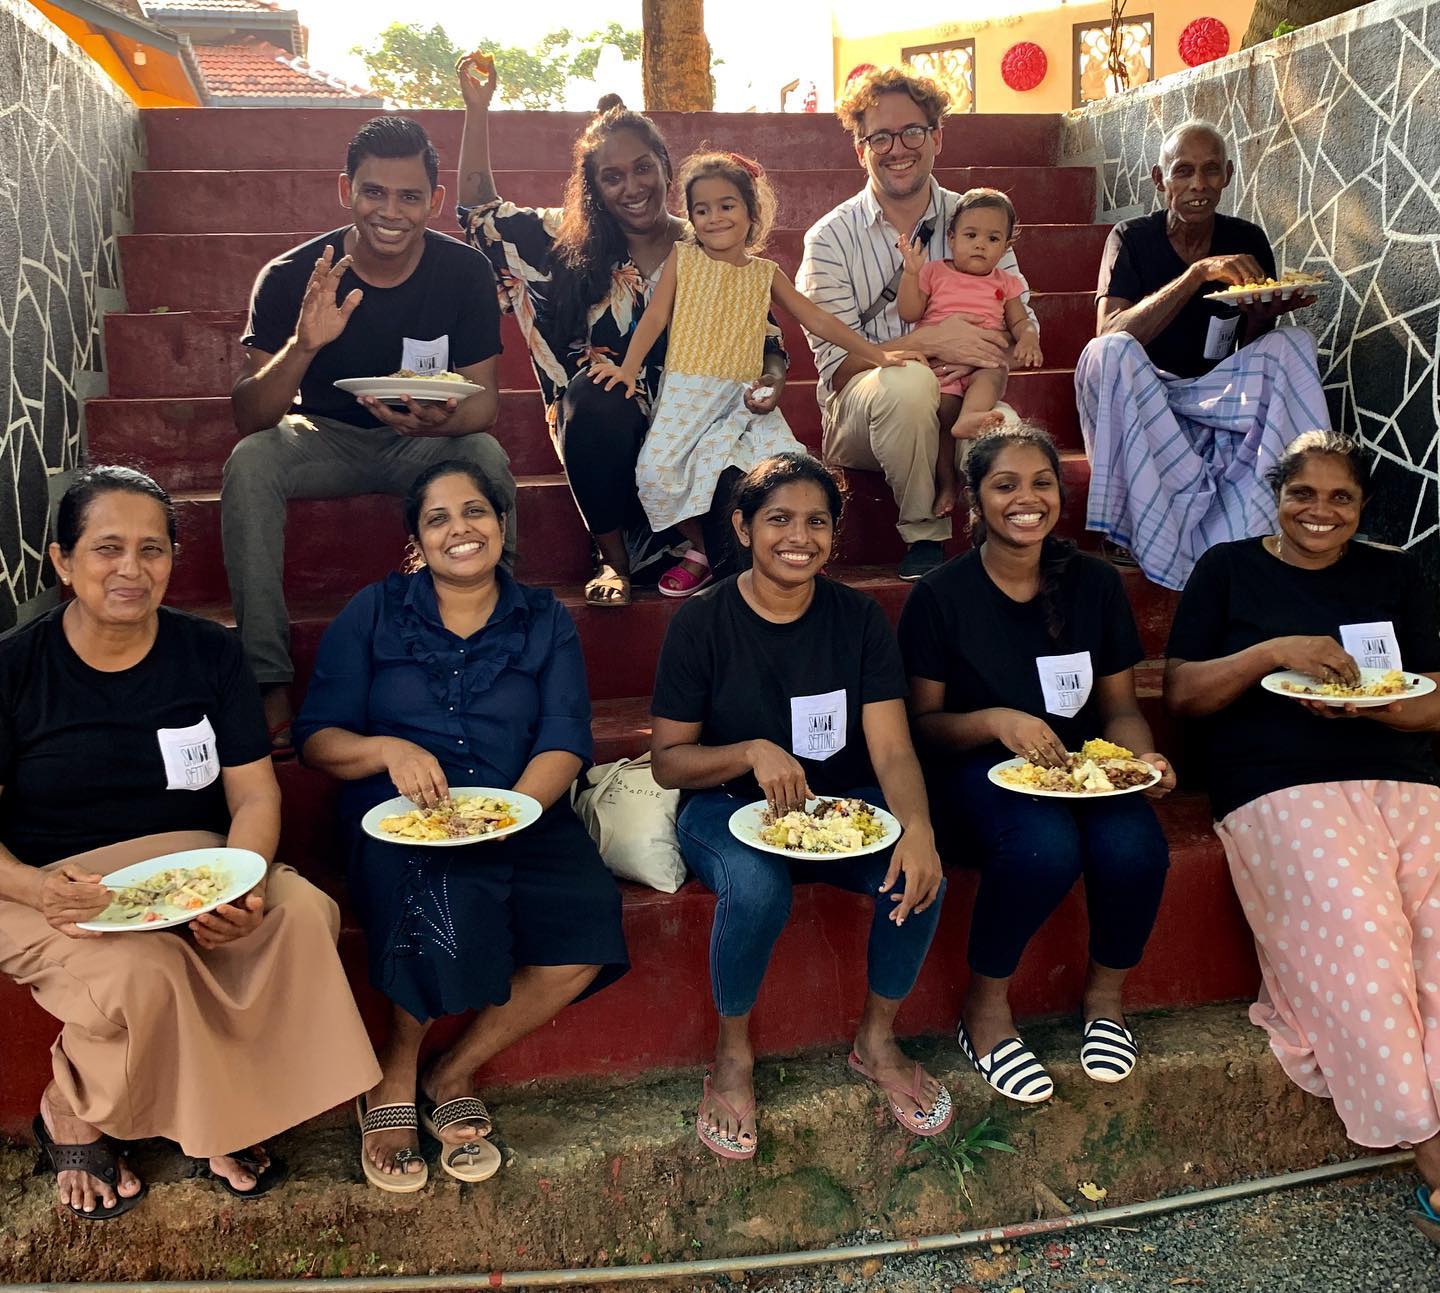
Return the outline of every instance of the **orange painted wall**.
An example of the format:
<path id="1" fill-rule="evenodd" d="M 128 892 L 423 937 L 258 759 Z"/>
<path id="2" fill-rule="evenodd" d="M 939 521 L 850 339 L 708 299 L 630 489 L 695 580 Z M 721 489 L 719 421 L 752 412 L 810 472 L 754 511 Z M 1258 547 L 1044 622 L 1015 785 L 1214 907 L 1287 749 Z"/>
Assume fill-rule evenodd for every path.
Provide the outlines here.
<path id="1" fill-rule="evenodd" d="M 902 49 L 973 37 L 976 57 L 976 111 L 984 113 L 1064 112 L 1073 107 L 1073 26 L 1107 21 L 1111 5 L 1106 1 L 1066 4 L 1059 8 L 977 22 L 956 21 L 876 35 L 835 36 L 835 81 L 837 96 L 850 69 L 860 63 L 900 64 Z M 1154 14 L 1154 74 L 1157 78 L 1185 68 L 1177 49 L 1179 34 L 1195 17 L 1210 16 L 1222 20 L 1230 31 L 1232 53 L 1239 46 L 1254 7 L 1254 0 L 1130 0 L 1129 10 L 1136 15 Z M 1004 53 L 1018 41 L 1031 41 L 1044 49 L 1048 59 L 1047 75 L 1039 86 L 1028 92 L 1016 92 L 1004 84 L 999 66 Z"/>

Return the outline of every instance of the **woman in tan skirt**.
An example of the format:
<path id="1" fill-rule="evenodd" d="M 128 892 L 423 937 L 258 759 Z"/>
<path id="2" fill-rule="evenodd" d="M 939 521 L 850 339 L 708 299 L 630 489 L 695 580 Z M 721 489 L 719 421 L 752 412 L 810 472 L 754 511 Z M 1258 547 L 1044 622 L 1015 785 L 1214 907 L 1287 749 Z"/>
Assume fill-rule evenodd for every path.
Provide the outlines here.
<path id="1" fill-rule="evenodd" d="M 253 1198 L 279 1184 L 286 1171 L 263 1141 L 375 1085 L 380 1073 L 335 950 L 339 914 L 334 903 L 288 867 L 275 865 L 250 894 L 169 931 L 101 934 L 76 928 L 109 906 L 103 876 L 133 862 L 189 848 L 227 844 L 273 858 L 279 834 L 280 800 L 257 689 L 234 634 L 205 620 L 160 606 L 172 569 L 176 518 L 169 497 L 150 478 L 123 468 L 99 467 L 82 475 L 61 500 L 51 558 L 74 599 L 0 640 L 0 970 L 31 989 L 39 1004 L 63 1023 L 34 1131 L 58 1177 L 60 1199 L 84 1219 L 109 1219 L 133 1208 L 146 1191 L 113 1142 L 160 1136 L 176 1142 L 234 1195 Z"/>

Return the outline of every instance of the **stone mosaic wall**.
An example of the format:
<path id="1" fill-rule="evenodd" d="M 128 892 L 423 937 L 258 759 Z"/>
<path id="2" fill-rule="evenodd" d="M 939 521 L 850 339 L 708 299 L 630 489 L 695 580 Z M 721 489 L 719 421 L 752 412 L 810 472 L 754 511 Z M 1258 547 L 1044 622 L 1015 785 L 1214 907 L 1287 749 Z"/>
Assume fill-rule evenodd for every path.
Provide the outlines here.
<path id="1" fill-rule="evenodd" d="M 15 622 L 18 606 L 39 594 L 53 575 L 45 561 L 51 479 L 75 467 L 82 452 L 81 403 L 101 366 L 100 331 L 102 309 L 118 307 L 119 274 L 116 235 L 129 210 L 129 174 L 140 158 L 139 112 L 82 51 L 24 0 L 0 0 L 0 370 L 8 374 L 0 432 L 0 630 Z"/>
<path id="2" fill-rule="evenodd" d="M 1100 219 L 1113 220 L 1143 213 L 1159 205 L 1150 174 L 1166 130 L 1189 117 L 1209 118 L 1227 135 L 1237 171 L 1223 209 L 1261 225 L 1271 237 L 1280 267 L 1316 271 L 1332 281 L 1300 321 L 1317 333 L 1334 427 L 1359 434 L 1375 452 L 1378 491 L 1365 525 L 1375 536 L 1416 549 L 1433 582 L 1440 586 L 1440 466 L 1437 460 L 1437 394 L 1440 390 L 1440 39 L 1440 4 L 1432 0 L 1384 0 L 1067 117 L 1063 160 L 1095 163 L 1102 173 Z"/>

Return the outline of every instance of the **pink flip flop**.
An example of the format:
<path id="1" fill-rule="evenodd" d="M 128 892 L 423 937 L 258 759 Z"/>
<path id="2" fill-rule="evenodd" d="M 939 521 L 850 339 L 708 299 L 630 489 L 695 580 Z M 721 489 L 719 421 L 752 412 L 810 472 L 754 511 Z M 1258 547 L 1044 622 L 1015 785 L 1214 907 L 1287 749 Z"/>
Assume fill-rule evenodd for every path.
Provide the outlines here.
<path id="1" fill-rule="evenodd" d="M 672 598 L 683 598 L 694 594 L 713 582 L 714 575 L 706 554 L 692 546 L 682 553 L 679 562 L 661 576 L 657 586 L 661 595 Z M 704 575 L 698 575 L 684 567 L 685 561 L 704 566 Z"/>
<path id="2" fill-rule="evenodd" d="M 929 1114 L 918 1118 L 906 1114 L 895 1102 L 894 1096 L 904 1096 L 918 1105 L 922 1104 L 921 1095 L 924 1073 L 921 1063 L 916 1062 L 910 1087 L 883 1083 L 867 1070 L 856 1053 L 852 1051 L 848 1058 L 849 1067 L 862 1079 L 878 1087 L 886 1094 L 892 1115 L 901 1127 L 912 1134 L 923 1137 L 930 1137 L 940 1134 L 950 1125 L 953 1118 L 953 1108 L 949 1090 L 942 1084 Z"/>
<path id="3" fill-rule="evenodd" d="M 757 1103 L 752 1099 L 744 1111 L 740 1113 L 723 1097 L 712 1091 L 711 1076 L 708 1072 L 704 1079 L 702 1099 L 696 1120 L 696 1130 L 698 1138 L 713 1154 L 726 1160 L 743 1161 L 754 1158 L 758 1144 L 758 1133 L 748 1145 L 737 1139 L 710 1132 L 704 1125 L 703 1108 L 707 1101 L 713 1102 L 738 1124 L 754 1114 Z"/>

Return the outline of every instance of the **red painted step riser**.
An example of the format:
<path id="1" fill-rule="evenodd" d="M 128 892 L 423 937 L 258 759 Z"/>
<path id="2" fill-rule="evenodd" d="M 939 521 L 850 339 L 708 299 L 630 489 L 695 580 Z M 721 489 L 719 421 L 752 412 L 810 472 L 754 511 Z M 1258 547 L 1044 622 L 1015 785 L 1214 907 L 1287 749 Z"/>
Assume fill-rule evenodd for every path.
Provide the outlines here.
<path id="1" fill-rule="evenodd" d="M 342 224 L 348 211 L 339 201 L 336 168 L 317 170 L 268 170 L 141 171 L 134 173 L 135 233 L 256 233 L 294 230 L 329 220 Z M 936 170 L 936 181 L 955 192 L 982 185 L 1008 192 L 1023 223 L 1087 223 L 1095 217 L 1094 167 L 976 167 Z M 804 229 L 859 189 L 864 181 L 858 167 L 848 171 L 772 170 L 768 174 L 777 198 L 776 225 Z M 561 206 L 568 171 L 522 170 L 496 173 L 496 187 L 505 200 L 524 207 Z M 451 233 L 457 230 L 454 208 L 458 195 L 456 172 L 442 169 L 440 180 L 447 195 L 433 226 Z M 684 215 L 683 193 L 672 194 L 672 208 Z"/>
<path id="2" fill-rule="evenodd" d="M 542 1078 L 633 1076 L 660 1068 L 693 1067 L 698 1072 L 713 1049 L 715 1020 L 708 986 L 708 946 L 714 899 L 695 882 L 672 897 L 626 887 L 625 922 L 632 972 L 597 997 L 572 1008 L 509 1050 L 481 1073 L 481 1085 L 491 1089 Z M 1220 849 L 1191 804 L 1166 817 L 1173 855 L 1166 897 L 1145 957 L 1126 982 L 1130 1009 L 1176 1008 L 1252 996 L 1258 980 L 1250 934 L 1234 896 Z M 842 1047 L 852 1036 L 865 997 L 864 964 L 870 914 L 866 900 L 822 885 L 798 886 L 790 921 L 778 944 L 752 1018 L 752 1039 L 760 1055 L 783 1055 L 814 1046 Z M 902 1036 L 951 1033 L 966 978 L 965 949 L 976 884 L 974 872 L 952 866 L 940 926 L 916 987 L 901 1008 L 896 1025 Z M 1019 1017 L 1068 1013 L 1077 1009 L 1088 957 L 1084 898 L 1078 887 L 1032 942 L 1012 984 L 1011 1001 Z M 48 1049 L 58 1028 L 23 989 L 0 979 L 0 1008 L 10 1022 L 0 1060 L 0 1133 L 23 1139 L 50 1073 Z M 375 1041 L 383 1040 L 387 1005 L 367 982 L 363 936 L 351 926 L 341 934 L 341 955 Z M 464 1021 L 452 1018 L 435 1027 L 428 1045 L 447 1045 Z M 955 1094 L 962 1100 L 982 1097 L 979 1077 L 970 1077 Z"/>
<path id="3" fill-rule="evenodd" d="M 251 234 L 132 234 L 118 238 L 128 309 L 139 313 L 155 308 L 236 311 L 246 309 L 256 271 L 267 261 L 324 230 Z M 1109 227 L 1085 224 L 1033 225 L 1026 228 L 1025 246 L 1033 249 L 1024 262 L 1033 290 L 1048 292 L 1093 291 L 1096 268 Z M 793 278 L 800 258 L 803 231 L 799 229 L 777 229 L 767 253 Z"/>
<path id="4" fill-rule="evenodd" d="M 118 397 L 201 397 L 228 394 L 243 365 L 243 347 L 238 343 L 245 326 L 244 315 L 224 312 L 169 311 L 153 314 L 110 314 L 103 321 L 110 396 Z M 1073 368 L 1081 350 L 1094 334 L 1094 297 L 1088 292 L 1037 294 L 1032 298 L 1041 326 L 1046 365 L 1050 368 Z M 499 365 L 501 388 L 509 390 L 533 390 L 537 385 L 517 322 L 507 313 L 501 323 L 502 352 Z M 791 381 L 814 380 L 814 360 L 802 329 L 787 315 L 780 320 L 791 359 L 789 375 Z"/>
<path id="5" fill-rule="evenodd" d="M 372 112 L 348 109 L 248 108 L 241 113 L 231 109 L 151 109 L 143 111 L 148 166 L 155 170 L 274 169 L 340 169 L 349 139 Z M 738 114 L 656 112 L 652 115 L 676 164 L 688 153 L 709 146 L 744 152 L 761 160 L 767 168 L 859 168 L 850 136 L 832 115 L 762 113 Z M 946 124 L 939 164 L 943 167 L 987 166 L 1047 166 L 1058 161 L 1060 125 L 1059 115 L 988 114 L 952 117 Z M 527 169 L 570 170 L 572 144 L 590 120 L 586 113 L 497 112 L 491 117 L 491 164 L 499 171 Z M 427 110 L 405 113 L 423 125 L 442 159 L 453 166 L 458 158 L 463 112 Z"/>
<path id="6" fill-rule="evenodd" d="M 181 491 L 218 488 L 223 466 L 237 439 L 228 398 L 223 397 L 87 400 L 86 411 L 90 456 L 97 461 L 119 462 L 146 469 L 170 489 Z M 493 431 L 510 456 L 512 473 L 518 477 L 556 473 L 561 468 L 547 430 L 539 397 L 532 391 L 502 391 L 501 415 Z M 1033 418 L 1051 429 L 1062 451 L 1081 448 L 1070 373 L 1048 371 L 1016 374 L 1012 379 L 1007 397 L 1022 416 Z M 787 385 L 780 405 L 797 439 L 817 453 L 821 443 L 821 418 L 812 383 L 797 382 Z"/>

